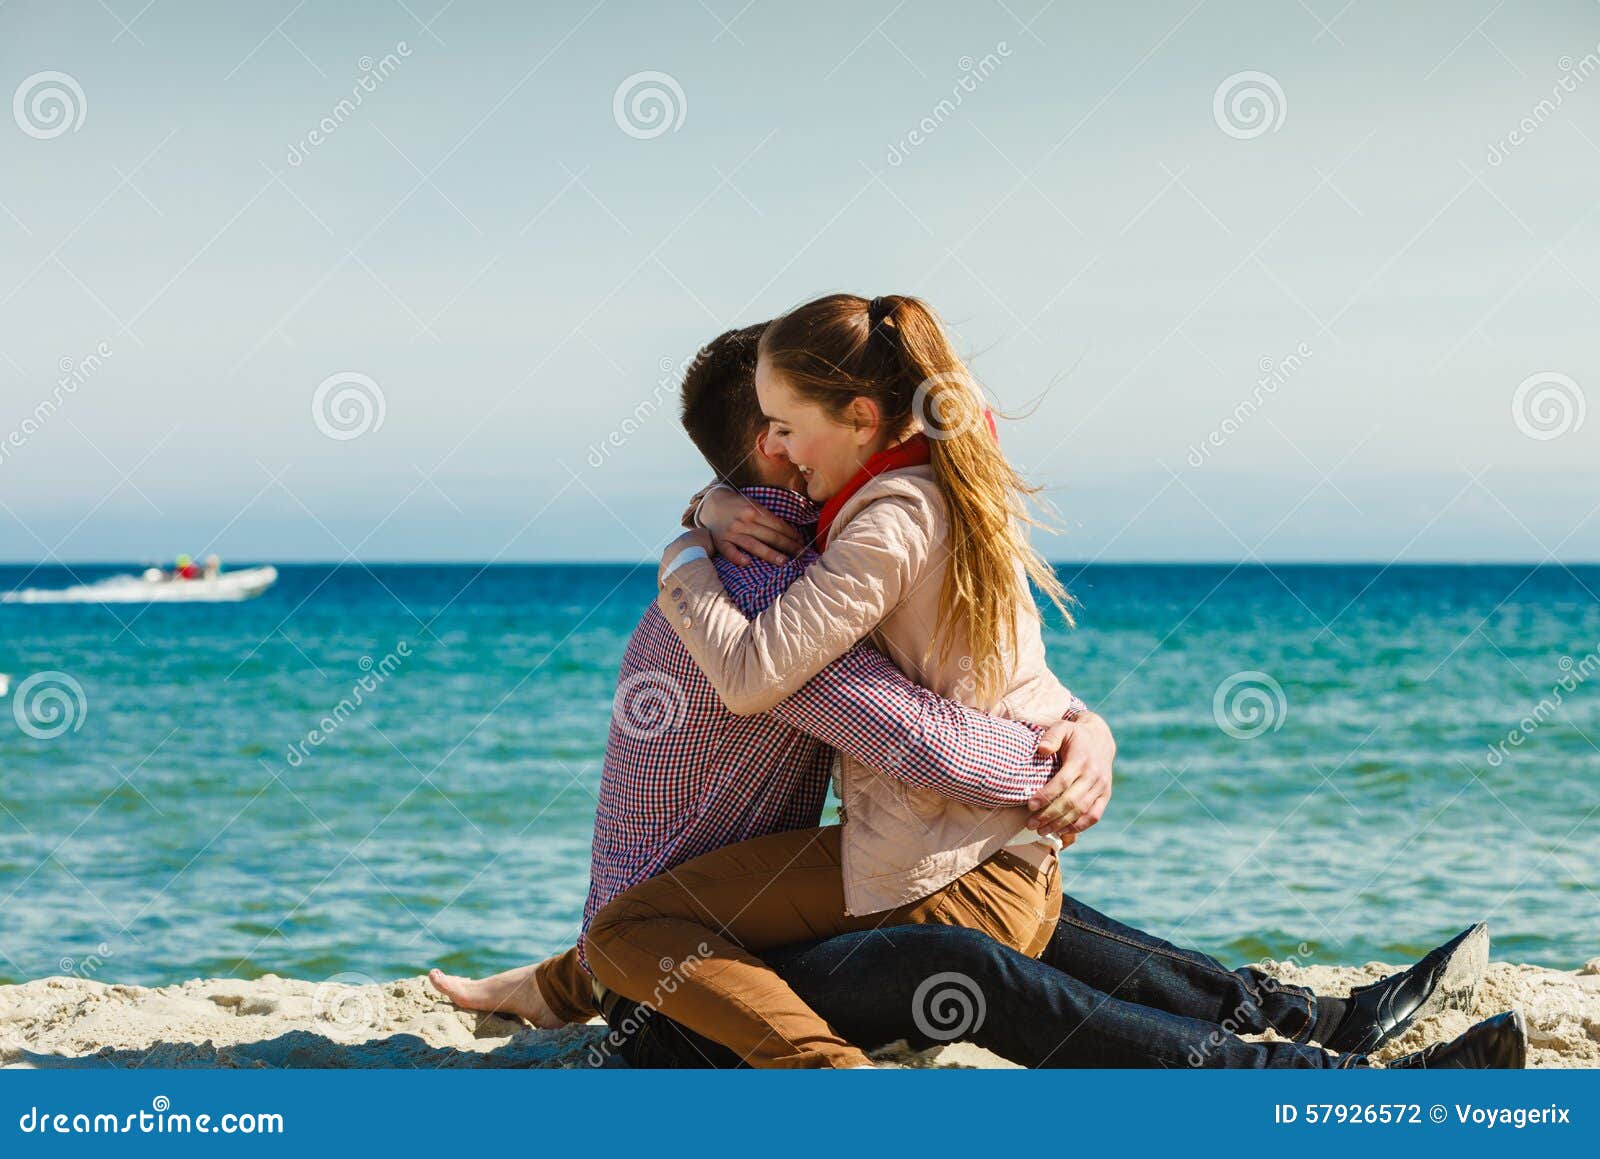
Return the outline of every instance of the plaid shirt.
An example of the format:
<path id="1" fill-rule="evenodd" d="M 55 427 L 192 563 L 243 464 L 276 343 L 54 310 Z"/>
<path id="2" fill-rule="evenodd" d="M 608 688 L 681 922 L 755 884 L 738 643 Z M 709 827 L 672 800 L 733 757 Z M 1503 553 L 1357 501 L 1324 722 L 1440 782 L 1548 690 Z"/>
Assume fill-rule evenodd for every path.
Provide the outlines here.
<path id="1" fill-rule="evenodd" d="M 859 643 L 768 714 L 742 717 L 731 714 L 653 602 L 631 637 L 621 666 L 601 781 L 592 850 L 591 883 L 583 914 L 584 930 L 602 907 L 625 889 L 706 852 L 746 839 L 819 824 L 835 748 L 905 782 L 980 806 L 1004 807 L 1022 804 L 1054 773 L 1054 759 L 1036 756 L 1038 728 L 988 716 L 915 685 L 877 650 Z M 816 555 L 808 550 L 781 567 L 758 561 L 741 568 L 719 557 L 714 563 L 730 596 L 747 617 L 757 615 L 806 570 Z M 776 488 L 749 487 L 743 493 L 792 524 L 809 540 L 814 531 L 818 508 L 800 495 Z"/>

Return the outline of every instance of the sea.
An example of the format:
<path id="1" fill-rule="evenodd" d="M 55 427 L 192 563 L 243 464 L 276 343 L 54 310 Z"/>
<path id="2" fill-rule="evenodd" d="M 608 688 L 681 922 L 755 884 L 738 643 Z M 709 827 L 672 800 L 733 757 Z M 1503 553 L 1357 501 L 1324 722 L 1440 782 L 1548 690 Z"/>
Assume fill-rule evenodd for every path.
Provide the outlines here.
<path id="1" fill-rule="evenodd" d="M 393 979 L 429 968 L 480 974 L 542 957 L 572 944 L 586 888 L 592 819 L 621 651 L 654 590 L 654 565 L 346 565 L 282 565 L 278 582 L 257 600 L 216 604 L 0 604 L 0 886 L 0 983 L 65 974 L 156 986 L 201 976 Z M 1238 964 L 1269 957 L 1311 965 L 1405 960 L 1474 921 L 1489 921 L 1495 958 L 1574 969 L 1600 952 L 1600 566 L 1060 564 L 1078 604 L 1075 628 L 1053 621 L 1046 636 L 1055 672 L 1110 722 L 1118 740 L 1115 791 L 1104 820 L 1062 856 L 1067 892 L 1119 919 Z M 130 571 L 127 566 L 0 567 L 0 591 L 66 589 Z"/>

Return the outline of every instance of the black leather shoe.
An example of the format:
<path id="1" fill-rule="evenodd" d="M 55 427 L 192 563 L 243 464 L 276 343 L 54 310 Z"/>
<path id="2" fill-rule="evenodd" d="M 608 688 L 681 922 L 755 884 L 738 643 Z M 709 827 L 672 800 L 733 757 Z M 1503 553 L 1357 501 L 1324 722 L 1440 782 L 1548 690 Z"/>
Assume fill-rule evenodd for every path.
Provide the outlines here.
<path id="1" fill-rule="evenodd" d="M 1415 1020 L 1449 1009 L 1470 1009 L 1477 988 L 1488 964 L 1489 938 L 1486 924 L 1479 923 L 1432 951 L 1409 969 L 1353 991 L 1348 1000 L 1350 1007 L 1336 1029 L 1321 1045 L 1338 1053 L 1370 1053 L 1403 1032 Z"/>
<path id="2" fill-rule="evenodd" d="M 1436 1069 L 1459 1068 L 1482 1069 L 1522 1069 L 1526 1067 L 1527 1047 L 1526 1024 L 1520 1011 L 1509 1011 L 1480 1022 L 1449 1043 L 1435 1043 L 1420 1051 L 1405 1055 L 1386 1064 L 1388 1069 Z"/>

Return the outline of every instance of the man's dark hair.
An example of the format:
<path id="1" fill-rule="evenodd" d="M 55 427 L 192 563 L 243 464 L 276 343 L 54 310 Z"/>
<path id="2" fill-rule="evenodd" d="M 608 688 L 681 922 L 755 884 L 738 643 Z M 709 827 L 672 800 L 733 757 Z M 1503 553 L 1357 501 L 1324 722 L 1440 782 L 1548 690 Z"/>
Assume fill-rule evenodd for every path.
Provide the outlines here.
<path id="1" fill-rule="evenodd" d="M 699 350 L 683 377 L 681 421 L 687 433 L 719 479 L 737 487 L 760 482 L 754 470 L 754 442 L 765 423 L 754 384 L 758 345 L 767 324 L 763 323 L 723 333 Z"/>

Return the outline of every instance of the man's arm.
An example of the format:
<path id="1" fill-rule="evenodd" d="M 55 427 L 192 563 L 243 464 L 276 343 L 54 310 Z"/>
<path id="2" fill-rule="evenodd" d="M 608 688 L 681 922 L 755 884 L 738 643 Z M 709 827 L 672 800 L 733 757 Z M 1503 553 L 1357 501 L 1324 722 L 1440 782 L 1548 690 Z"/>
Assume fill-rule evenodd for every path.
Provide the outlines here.
<path id="1" fill-rule="evenodd" d="M 1028 803 L 1036 814 L 1066 795 L 1074 780 L 1061 775 L 1091 758 L 1107 771 L 1111 765 L 1098 732 L 1080 733 L 1076 724 L 1059 723 L 1044 732 L 1024 723 L 992 717 L 949 700 L 915 684 L 877 650 L 858 643 L 771 710 L 774 716 L 869 765 L 913 785 L 983 807 L 1005 807 Z M 780 566 L 735 567 L 719 557 L 714 563 L 736 605 L 747 618 L 757 616 L 815 560 L 809 551 Z M 1058 810 L 1040 834 L 1061 836 L 1067 843 L 1094 822 L 1075 812 L 1063 820 Z M 1068 746 L 1056 764 L 1064 739 Z"/>
<path id="2" fill-rule="evenodd" d="M 1024 805 L 1037 796 L 1056 771 L 1056 755 L 1038 751 L 1042 730 L 1021 722 L 990 716 L 945 698 L 912 682 L 891 662 L 869 646 L 857 645 L 829 665 L 770 711 L 773 716 L 884 773 L 910 784 L 974 805 L 996 808 Z"/>

